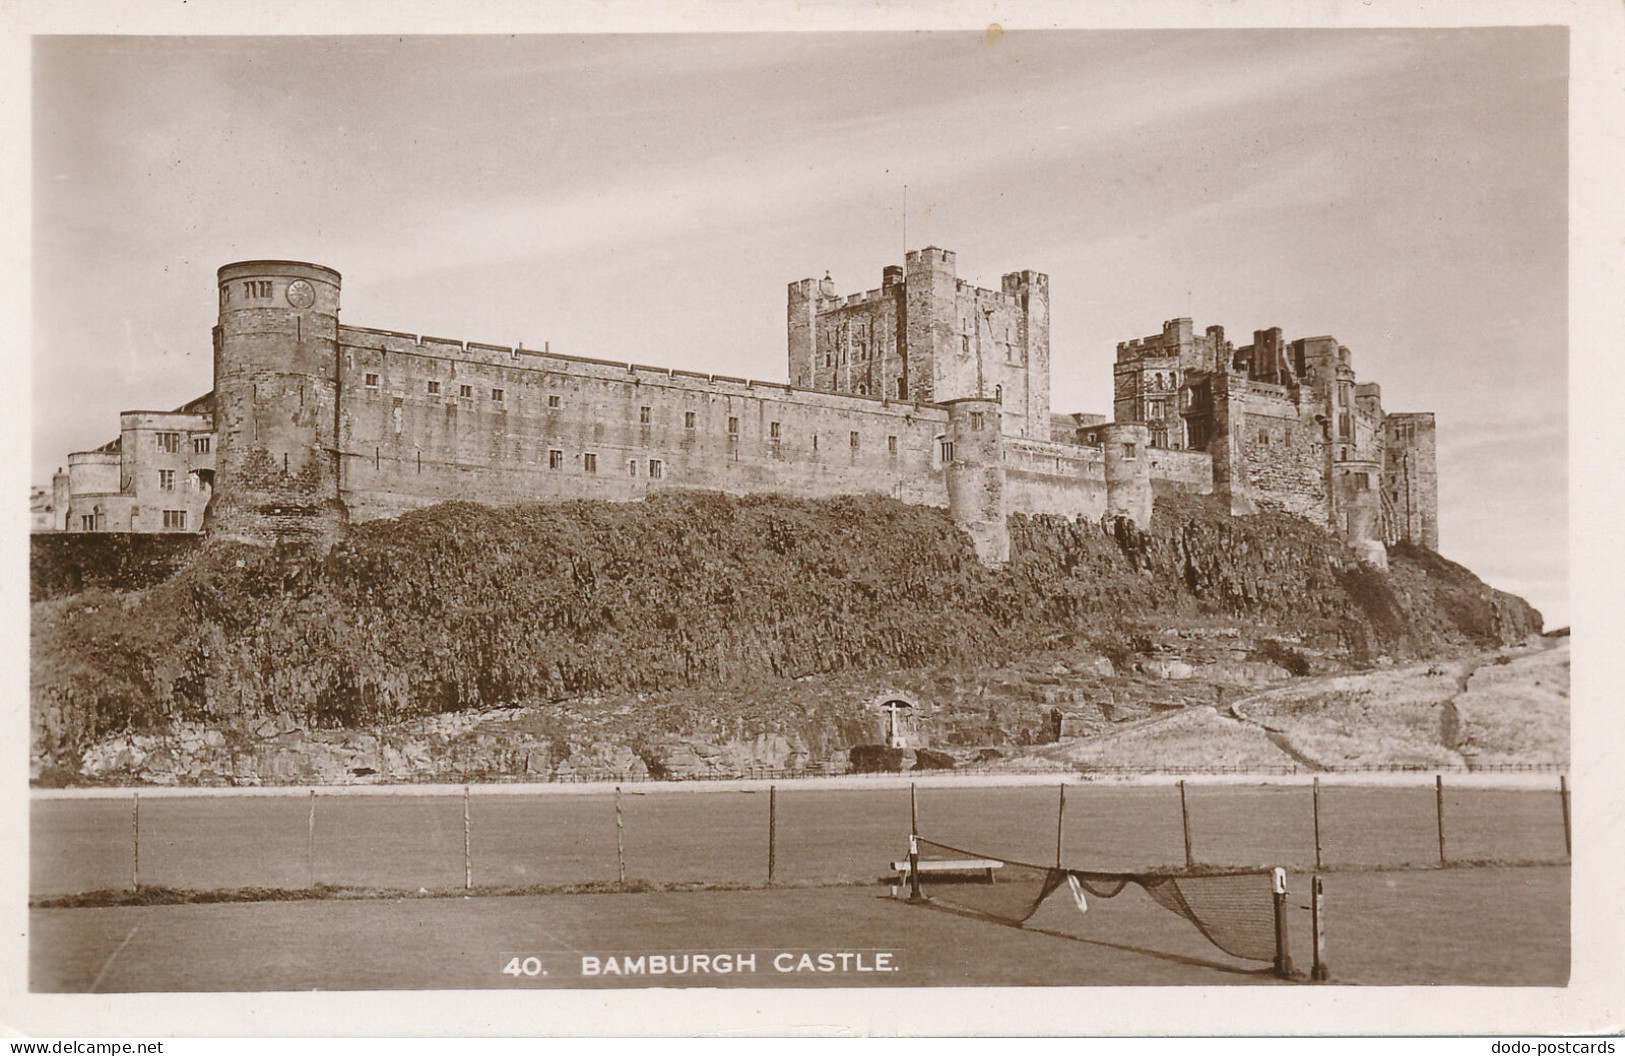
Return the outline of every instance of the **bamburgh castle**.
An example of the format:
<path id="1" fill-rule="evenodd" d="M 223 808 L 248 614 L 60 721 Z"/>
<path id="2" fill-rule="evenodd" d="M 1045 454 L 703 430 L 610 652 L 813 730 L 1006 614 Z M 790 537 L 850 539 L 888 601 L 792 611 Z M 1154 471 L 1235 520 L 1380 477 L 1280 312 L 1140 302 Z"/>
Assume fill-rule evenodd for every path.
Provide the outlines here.
<path id="1" fill-rule="evenodd" d="M 1385 544 L 1402 541 L 1438 548 L 1433 415 L 1384 413 L 1377 384 L 1357 384 L 1349 352 L 1330 336 L 1285 341 L 1279 329 L 1257 331 L 1239 348 L 1215 325 L 1198 334 L 1189 318 L 1166 322 L 1160 333 L 1117 345 L 1112 416 L 1051 413 L 1048 277 L 1030 270 L 1006 274 L 995 291 L 959 280 L 954 253 L 933 247 L 907 253 L 903 266 L 886 266 L 879 288 L 841 296 L 828 277 L 788 286 L 788 385 L 340 324 L 340 273 L 324 266 L 290 261 L 246 261 L 219 269 L 213 391 L 172 412 L 125 411 L 116 441 L 75 455 L 53 481 L 51 523 L 57 531 L 198 532 L 249 542 L 329 538 L 341 525 L 458 498 L 494 505 L 574 498 L 632 500 L 669 487 L 819 496 L 873 492 L 948 509 L 989 564 L 1008 557 L 1007 513 L 1127 517 L 1144 528 L 1156 494 L 1177 491 L 1215 495 L 1237 515 L 1284 509 L 1326 526 L 1371 564 L 1385 563 Z"/>

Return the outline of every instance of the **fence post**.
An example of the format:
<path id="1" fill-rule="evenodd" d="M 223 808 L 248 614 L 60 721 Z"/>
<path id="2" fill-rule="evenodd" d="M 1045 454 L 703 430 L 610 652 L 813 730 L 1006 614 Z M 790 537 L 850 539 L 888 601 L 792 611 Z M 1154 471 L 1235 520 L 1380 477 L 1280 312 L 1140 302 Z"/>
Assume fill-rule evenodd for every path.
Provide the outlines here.
<path id="1" fill-rule="evenodd" d="M 1062 864 L 1063 838 L 1064 830 L 1065 791 L 1066 787 L 1064 781 L 1060 784 L 1057 826 L 1056 855 L 1056 868 L 1060 868 Z"/>
<path id="2" fill-rule="evenodd" d="M 767 878 L 770 885 L 775 882 L 776 862 L 776 786 L 770 786 L 769 793 L 768 859 L 767 870 Z"/>
<path id="3" fill-rule="evenodd" d="M 1320 785 L 1318 776 L 1313 779 L 1312 789 L 1315 866 L 1318 871 L 1322 867 L 1322 848 L 1320 818 Z"/>
<path id="4" fill-rule="evenodd" d="M 618 885 L 623 887 L 625 883 L 625 876 L 621 790 L 618 784 L 615 788 L 615 797 L 614 801 L 617 851 Z"/>
<path id="5" fill-rule="evenodd" d="M 1194 865 L 1193 858 L 1191 833 L 1189 824 L 1188 809 L 1185 780 L 1181 779 L 1179 785 L 1182 825 L 1184 845 L 1185 864 L 1188 869 Z"/>
<path id="6" fill-rule="evenodd" d="M 1327 981 L 1329 977 L 1329 968 L 1325 961 L 1324 898 L 1322 877 L 1316 875 L 1312 881 L 1312 923 L 1314 947 L 1314 957 L 1311 975 L 1311 981 Z"/>
<path id="7" fill-rule="evenodd" d="M 133 793 L 132 812 L 132 889 L 139 891 L 139 792 L 137 791 Z"/>
<path id="8" fill-rule="evenodd" d="M 1566 782 L 1566 775 L 1560 775 L 1560 785 L 1559 789 L 1562 812 L 1566 857 L 1572 858 L 1572 843 L 1570 801 L 1570 794 Z"/>
<path id="9" fill-rule="evenodd" d="M 1288 933 L 1286 895 L 1286 870 L 1281 867 L 1274 867 L 1272 875 L 1273 899 L 1276 943 L 1276 953 L 1274 967 L 1275 974 L 1283 978 L 1290 978 L 1292 971 Z"/>
<path id="10" fill-rule="evenodd" d="M 1442 774 L 1437 774 L 1436 779 L 1436 808 L 1438 839 L 1438 850 L 1439 860 L 1442 865 L 1446 862 L 1444 816 L 1444 798 Z"/>
<path id="11" fill-rule="evenodd" d="M 911 781 L 910 788 L 910 810 L 911 826 L 910 830 L 911 836 L 918 836 L 916 786 Z"/>
<path id="12" fill-rule="evenodd" d="M 307 825 L 307 867 L 309 888 L 316 888 L 316 876 L 315 853 L 314 830 L 316 814 L 316 789 L 312 788 L 310 792 L 309 807 Z"/>
<path id="13" fill-rule="evenodd" d="M 463 802 L 464 855 L 465 873 L 465 890 L 471 890 L 472 884 L 471 857 L 471 831 L 469 798 L 470 800 L 470 787 L 465 784 Z"/>

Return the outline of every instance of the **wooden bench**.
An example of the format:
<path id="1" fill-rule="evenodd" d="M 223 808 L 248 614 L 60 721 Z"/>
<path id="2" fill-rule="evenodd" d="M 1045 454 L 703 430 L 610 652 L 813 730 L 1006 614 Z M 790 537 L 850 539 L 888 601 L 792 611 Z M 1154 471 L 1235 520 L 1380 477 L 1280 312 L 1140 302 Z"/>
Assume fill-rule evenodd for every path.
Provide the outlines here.
<path id="1" fill-rule="evenodd" d="M 970 859 L 920 859 L 919 870 L 922 877 L 932 873 L 955 874 L 983 874 L 985 882 L 992 883 L 995 879 L 995 871 L 1003 866 L 1003 862 L 999 860 L 974 858 Z M 908 879 L 910 863 L 905 859 L 891 863 L 899 882 Z"/>

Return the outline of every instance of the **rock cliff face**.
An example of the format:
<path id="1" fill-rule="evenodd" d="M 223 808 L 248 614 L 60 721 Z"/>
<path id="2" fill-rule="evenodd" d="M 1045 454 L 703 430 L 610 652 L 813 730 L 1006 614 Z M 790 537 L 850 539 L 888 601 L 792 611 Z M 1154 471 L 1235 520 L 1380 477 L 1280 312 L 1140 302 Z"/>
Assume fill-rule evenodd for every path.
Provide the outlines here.
<path id="1" fill-rule="evenodd" d="M 879 734 L 861 703 L 881 679 L 941 704 L 940 736 L 998 743 L 1037 723 L 999 713 L 1003 672 L 1021 669 L 1020 701 L 1061 705 L 1116 677 L 1151 689 L 1106 686 L 1119 709 L 1166 698 L 1172 706 L 1310 666 L 1428 655 L 1513 642 L 1540 630 L 1540 614 L 1428 551 L 1395 550 L 1388 574 L 1361 569 L 1324 531 L 1282 514 L 1236 520 L 1198 500 L 1159 501 L 1152 528 L 1013 517 L 1011 562 L 999 571 L 985 569 L 944 512 L 871 498 L 815 501 L 675 493 L 637 504 L 580 503 L 493 509 L 458 503 L 356 527 L 324 557 L 210 544 L 173 577 L 135 591 L 92 589 L 34 603 L 32 653 L 33 743 L 36 766 L 78 771 L 85 748 L 115 738 L 220 735 L 206 750 L 259 758 L 272 726 L 309 732 L 303 750 L 333 756 L 332 771 L 389 771 L 389 731 L 484 709 L 529 708 L 531 730 L 490 734 L 522 774 L 634 766 L 674 774 L 815 762 Z M 1209 623 L 1247 640 L 1191 651 L 1156 641 L 1158 629 Z M 404 755 L 399 777 L 433 776 L 439 764 Z M 1184 697 L 1163 688 L 1207 679 Z M 1042 673 L 1060 661 L 1067 678 Z"/>

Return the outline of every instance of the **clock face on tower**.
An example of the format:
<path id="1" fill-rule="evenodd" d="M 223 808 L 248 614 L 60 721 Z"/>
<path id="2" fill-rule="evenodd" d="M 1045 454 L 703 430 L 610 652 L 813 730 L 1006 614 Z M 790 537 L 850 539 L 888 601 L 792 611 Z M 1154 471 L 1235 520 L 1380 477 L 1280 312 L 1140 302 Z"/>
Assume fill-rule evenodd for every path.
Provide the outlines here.
<path id="1" fill-rule="evenodd" d="M 286 295 L 289 303 L 296 308 L 303 309 L 311 307 L 315 300 L 315 292 L 313 287 L 308 281 L 301 279 L 296 279 L 288 285 Z"/>

